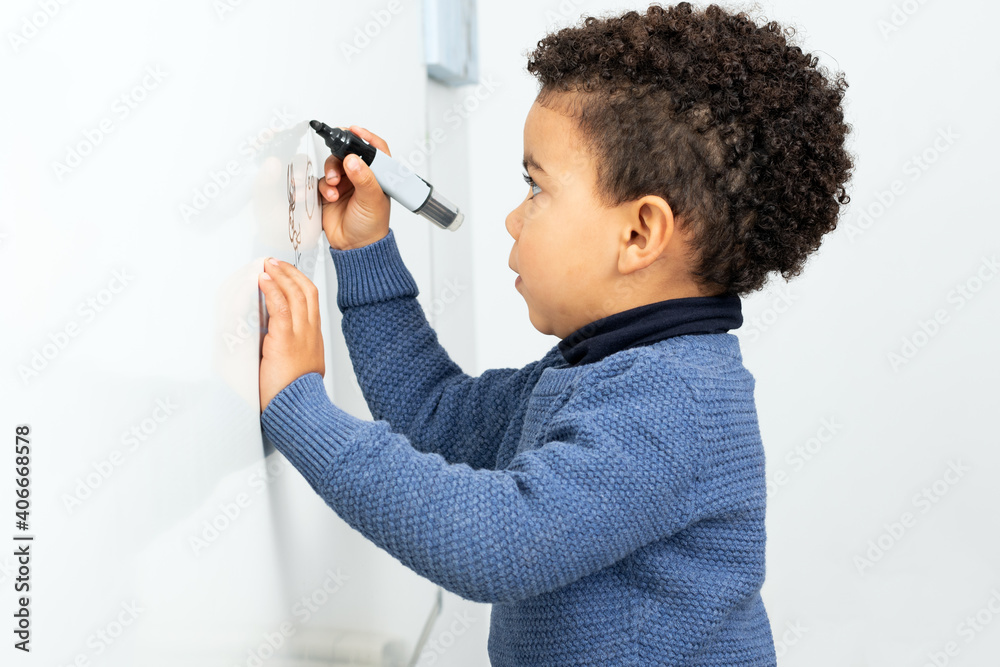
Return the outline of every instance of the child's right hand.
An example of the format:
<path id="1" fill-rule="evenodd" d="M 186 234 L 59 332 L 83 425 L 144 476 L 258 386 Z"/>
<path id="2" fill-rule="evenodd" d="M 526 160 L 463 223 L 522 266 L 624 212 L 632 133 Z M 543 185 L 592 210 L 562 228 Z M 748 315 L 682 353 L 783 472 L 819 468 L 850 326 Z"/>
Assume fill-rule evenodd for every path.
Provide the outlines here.
<path id="1" fill-rule="evenodd" d="M 322 215 L 322 224 L 331 247 L 341 250 L 363 247 L 384 238 L 389 230 L 390 201 L 377 182 L 371 169 L 356 155 L 348 155 L 345 159 L 346 165 L 332 153 L 327 159 L 324 166 L 324 176 L 318 180 L 318 188 L 323 198 Z M 385 141 L 367 130 L 353 124 L 349 129 L 363 139 L 385 153 L 391 155 Z M 357 165 L 354 172 L 348 167 L 353 161 Z"/>

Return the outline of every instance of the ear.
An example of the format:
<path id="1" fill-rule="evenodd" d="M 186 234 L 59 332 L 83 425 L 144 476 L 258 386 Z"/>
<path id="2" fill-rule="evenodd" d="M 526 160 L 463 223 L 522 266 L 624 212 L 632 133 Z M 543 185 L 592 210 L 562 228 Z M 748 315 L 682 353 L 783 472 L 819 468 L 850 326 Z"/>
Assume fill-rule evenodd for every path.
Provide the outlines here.
<path id="1" fill-rule="evenodd" d="M 659 258 L 665 256 L 665 251 L 675 232 L 675 220 L 671 207 L 661 196 L 647 195 L 627 205 L 624 211 L 625 218 L 622 230 L 618 267 L 619 273 L 628 274 L 646 268 Z"/>

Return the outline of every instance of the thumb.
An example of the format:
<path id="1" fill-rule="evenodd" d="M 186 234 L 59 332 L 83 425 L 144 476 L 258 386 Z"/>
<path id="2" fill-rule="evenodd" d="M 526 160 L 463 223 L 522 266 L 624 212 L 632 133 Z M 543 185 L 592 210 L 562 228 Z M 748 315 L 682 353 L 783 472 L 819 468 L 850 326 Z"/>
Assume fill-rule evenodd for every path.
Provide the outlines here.
<path id="1" fill-rule="evenodd" d="M 358 155 L 352 154 L 345 157 L 344 166 L 348 176 L 356 191 L 356 199 L 361 209 L 368 213 L 374 214 L 381 208 L 385 206 L 387 197 L 381 188 L 369 166 Z"/>

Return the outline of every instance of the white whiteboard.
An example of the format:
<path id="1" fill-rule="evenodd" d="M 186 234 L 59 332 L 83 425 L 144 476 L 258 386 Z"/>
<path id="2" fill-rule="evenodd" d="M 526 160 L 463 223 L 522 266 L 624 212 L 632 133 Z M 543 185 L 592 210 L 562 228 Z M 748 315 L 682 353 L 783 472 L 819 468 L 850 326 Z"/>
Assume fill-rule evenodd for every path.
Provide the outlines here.
<path id="1" fill-rule="evenodd" d="M 347 58 L 343 50 L 381 7 L 303 0 L 279 3 L 108 1 L 63 5 L 26 39 L 0 53 L 0 85 L 20 103 L 5 106 L 0 155 L 0 275 L 11 287 L 2 343 L 7 363 L 0 386 L 8 435 L 17 423 L 31 425 L 31 650 L 23 665 L 245 665 L 279 647 L 266 665 L 308 665 L 292 655 L 318 643 L 350 645 L 383 647 L 401 656 L 415 645 L 439 591 L 353 531 L 333 513 L 280 454 L 264 451 L 260 433 L 257 370 L 260 330 L 257 276 L 267 255 L 295 262 L 320 286 L 328 355 L 326 382 L 335 403 L 361 417 L 371 417 L 356 387 L 339 328 L 332 271 L 315 201 L 315 171 L 326 157 L 306 124 L 313 117 L 333 125 L 361 124 L 402 148 L 424 137 L 426 84 L 418 4 L 408 5 L 379 25 L 370 45 Z M 422 286 L 430 282 L 430 225 L 410 223 L 409 213 L 393 205 L 393 223 L 408 266 Z M 2 22 L 17 34 L 41 10 L 35 2 L 6 2 Z M 0 561 L 3 612 L 13 612 L 14 549 L 4 548 Z M 0 497 L 13 499 L 10 468 L 0 476 Z"/>

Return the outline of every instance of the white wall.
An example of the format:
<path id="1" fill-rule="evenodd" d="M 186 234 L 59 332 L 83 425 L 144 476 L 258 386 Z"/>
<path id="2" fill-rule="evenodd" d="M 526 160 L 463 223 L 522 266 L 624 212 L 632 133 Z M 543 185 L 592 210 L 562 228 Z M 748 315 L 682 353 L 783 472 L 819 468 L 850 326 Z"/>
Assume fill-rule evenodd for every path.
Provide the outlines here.
<path id="1" fill-rule="evenodd" d="M 824 65 L 847 72 L 847 115 L 855 130 L 850 149 L 858 155 L 850 208 L 801 276 L 744 299 L 744 325 L 738 330 L 745 363 L 757 379 L 756 398 L 772 488 L 768 516 L 768 576 L 763 590 L 782 666 L 923 665 L 937 652 L 938 664 L 985 664 L 1000 651 L 1000 544 L 995 484 L 1000 468 L 994 417 L 1000 356 L 991 350 L 997 329 L 1000 282 L 988 264 L 1000 251 L 993 197 L 997 175 L 996 84 L 1000 62 L 993 34 L 1000 8 L 983 3 L 867 2 L 816 3 L 792 0 L 758 3 L 765 17 L 797 25 L 805 51 L 814 51 Z M 520 178 L 523 121 L 537 90 L 524 56 L 549 29 L 573 23 L 580 16 L 646 8 L 646 3 L 511 0 L 504 3 L 479 2 L 483 74 L 501 85 L 469 121 L 477 371 L 500 366 L 519 367 L 540 356 L 558 341 L 533 329 L 506 263 L 512 243 L 503 218 L 527 192 Z M 921 345 L 914 356 L 894 368 L 887 355 L 902 352 L 904 337 Z M 879 541 L 888 549 L 860 571 L 854 560 Z M 938 313 L 945 322 L 924 340 L 920 325 Z M 906 514 L 913 516 L 897 540 L 887 528 Z M 878 204 L 895 181 L 900 194 L 880 212 Z M 976 295 L 964 302 L 954 290 L 967 283 Z M 960 625 L 979 612 L 981 631 Z M 947 471 L 954 460 L 969 468 L 959 476 Z M 912 159 L 927 151 L 929 165 L 921 170 Z M 926 487 L 934 500 L 919 498 Z M 952 130 L 954 140 L 938 139 Z"/>
<path id="2" fill-rule="evenodd" d="M 408 156 L 442 126 L 445 138 L 416 170 L 467 211 L 463 228 L 447 233 L 394 204 L 392 225 L 442 343 L 467 372 L 526 365 L 557 342 L 533 330 L 507 264 L 511 242 L 503 219 L 525 194 L 521 173 L 523 119 L 537 90 L 523 57 L 548 30 L 572 23 L 583 13 L 603 14 L 646 5 L 575 0 L 479 4 L 481 85 L 450 89 L 425 80 L 419 3 L 408 3 L 350 62 L 341 48 L 387 3 L 238 2 L 221 16 L 213 2 L 67 2 L 50 18 L 37 19 L 40 3 L 16 0 L 3 6 L 0 86 L 5 95 L 0 146 L 0 276 L 8 286 L 0 390 L 8 438 L 17 423 L 32 425 L 33 660 L 66 665 L 81 656 L 101 665 L 163 664 L 243 664 L 290 615 L 296 600 L 321 590 L 330 569 L 347 577 L 297 633 L 347 624 L 415 639 L 436 590 L 347 528 L 276 453 L 263 459 L 250 366 L 236 385 L 220 373 L 218 353 L 226 295 L 253 298 L 262 237 L 280 222 L 252 202 L 262 165 L 240 153 L 245 137 L 262 131 L 282 107 L 300 124 L 314 116 L 334 124 L 361 124 L 386 138 L 395 156 Z M 922 664 L 950 648 L 949 664 L 983 664 L 998 651 L 998 623 L 987 605 L 999 586 L 993 414 L 998 357 L 985 347 L 997 324 L 997 281 L 975 282 L 981 266 L 1000 246 L 988 197 L 996 174 L 995 81 L 1000 65 L 989 32 L 999 10 L 990 4 L 906 2 L 898 30 L 883 37 L 878 22 L 893 20 L 894 4 L 761 2 L 766 17 L 799 24 L 804 46 L 849 75 L 848 110 L 858 162 L 850 209 L 801 277 L 745 299 L 741 338 L 746 364 L 757 379 L 757 403 L 774 491 L 769 509 L 768 577 L 764 592 L 783 665 Z M 490 607 L 448 595 L 425 659 L 439 665 L 485 665 Z M 315 267 L 328 335 L 327 385 L 338 406 L 368 417 L 341 340 L 329 259 Z M 178 212 L 232 158 L 249 174 L 235 180 L 190 224 Z M 242 492 L 251 502 L 199 557 L 188 542 Z M 64 180 L 52 168 L 107 116 L 113 128 Z M 142 82 L 147 65 L 168 73 L 125 117 L 114 101 Z M 117 450 L 125 452 L 77 509 L 67 510 L 64 500 Z M 116 632 L 121 607 L 134 601 L 143 610 L 108 646 L 96 639 L 98 630 Z M 0 559 L 5 612 L 13 612 L 13 546 Z M 924 344 L 908 363 L 894 369 L 886 355 L 900 352 L 904 337 Z M 37 375 L 23 380 L 17 371 L 42 350 L 54 351 Z M 889 549 L 861 574 L 853 559 L 865 556 L 871 539 Z M 924 341 L 919 327 L 940 310 L 946 321 Z M 146 428 L 146 439 L 127 451 L 122 433 Z M 979 291 L 960 307 L 952 292 L 961 283 Z M 908 512 L 914 517 L 897 540 L 887 529 Z M 170 417 L 155 422 L 157 399 L 177 405 Z M 912 157 L 926 150 L 936 162 L 914 173 Z M 0 474 L 0 498 L 12 499 L 12 473 Z M 958 478 L 945 476 L 952 460 L 970 467 Z M 79 304 L 108 297 L 93 316 Z M 946 146 L 935 138 L 949 127 L 958 138 Z M 130 277 L 123 290 L 111 280 L 123 269 Z M 894 182 L 900 195 L 879 211 Z M 962 624 L 979 613 L 980 631 Z M 938 502 L 918 499 L 925 486 Z"/>
<path id="3" fill-rule="evenodd" d="M 277 452 L 266 457 L 260 433 L 257 387 L 257 276 L 268 253 L 290 260 L 285 170 L 312 117 L 337 125 L 361 124 L 401 146 L 425 135 L 427 99 L 420 5 L 405 4 L 350 61 L 342 49 L 389 3 L 131 2 L 107 0 L 89 3 L 8 2 L 3 6 L 0 81 L 5 100 L 0 138 L 0 275 L 8 285 L 0 395 L 9 445 L 17 424 L 31 424 L 32 651 L 31 664 L 64 665 L 250 664 L 276 642 L 282 649 L 264 664 L 291 665 L 291 645 L 335 640 L 339 629 L 371 632 L 376 647 L 394 638 L 412 646 L 436 597 L 436 588 L 366 541 L 337 517 Z M 324 237 L 313 278 L 323 291 L 322 316 L 329 335 L 326 383 L 339 406 L 368 418 L 344 348 Z M 394 223 L 408 266 L 428 294 L 431 286 L 431 224 L 394 207 Z M 13 613 L 13 539 L 0 556 L 4 614 Z M 5 511 L 13 512 L 13 459 L 0 484 Z M 84 154 L 67 174 L 56 168 L 73 148 Z M 181 207 L 208 191 L 196 215 L 185 215 Z M 260 150 L 247 151 L 246 137 L 262 135 Z M 218 176 L 231 161 L 239 167 L 235 178 Z M 314 607 L 297 606 L 305 596 Z"/>

